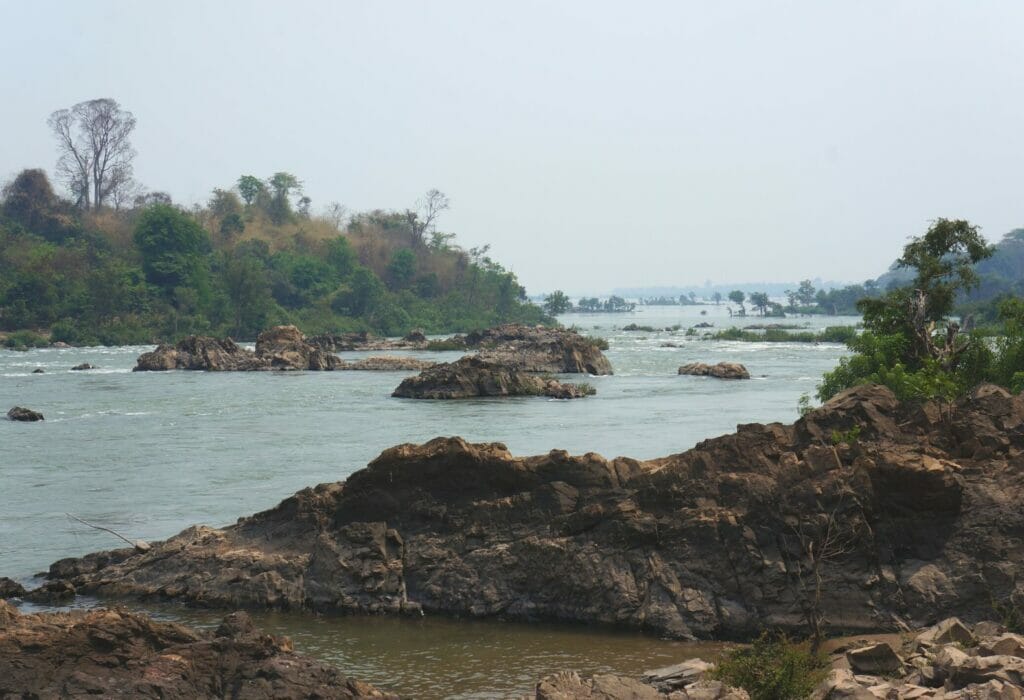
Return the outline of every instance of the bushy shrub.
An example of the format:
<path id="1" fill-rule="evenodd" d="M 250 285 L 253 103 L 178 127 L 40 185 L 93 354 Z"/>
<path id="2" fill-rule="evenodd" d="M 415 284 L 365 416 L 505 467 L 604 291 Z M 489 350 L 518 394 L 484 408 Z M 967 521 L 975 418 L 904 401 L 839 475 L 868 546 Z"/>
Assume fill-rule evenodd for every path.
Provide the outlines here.
<path id="1" fill-rule="evenodd" d="M 33 331 L 26 330 L 11 332 L 4 341 L 4 346 L 10 349 L 22 351 L 38 347 L 45 347 L 49 345 L 49 340 L 44 336 Z"/>
<path id="2" fill-rule="evenodd" d="M 822 657 L 810 653 L 806 644 L 795 644 L 782 635 L 771 635 L 765 632 L 752 645 L 729 653 L 718 665 L 712 675 L 726 684 L 745 689 L 750 695 L 752 700 L 794 700 L 808 697 L 813 689 L 826 675 L 826 663 Z"/>

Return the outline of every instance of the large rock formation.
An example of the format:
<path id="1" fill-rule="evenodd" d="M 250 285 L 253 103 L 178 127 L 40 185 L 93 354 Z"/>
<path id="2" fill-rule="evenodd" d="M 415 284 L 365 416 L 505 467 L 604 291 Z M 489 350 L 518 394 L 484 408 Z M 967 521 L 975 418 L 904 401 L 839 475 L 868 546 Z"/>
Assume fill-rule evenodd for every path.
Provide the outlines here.
<path id="1" fill-rule="evenodd" d="M 101 610 L 25 615 L 0 599 L 0 697 L 21 697 L 194 698 L 235 697 L 253 698 L 394 698 L 367 684 L 348 678 L 335 668 L 292 652 L 290 640 L 259 633 L 245 613 L 230 614 L 213 633 L 201 632 L 120 610 Z"/>
<path id="2" fill-rule="evenodd" d="M 341 360 L 327 351 L 306 341 L 302 333 L 294 326 L 278 326 L 259 334 L 254 352 L 241 347 L 229 338 L 219 339 L 202 336 L 189 336 L 175 345 L 161 344 L 153 351 L 141 355 L 133 371 L 160 371 L 178 369 L 214 371 L 307 370 L 332 370 L 341 364 Z"/>
<path id="3" fill-rule="evenodd" d="M 479 348 L 479 357 L 494 363 L 529 372 L 554 373 L 583 373 L 595 375 L 609 375 L 613 373 L 611 365 L 602 352 L 600 341 L 583 336 L 573 330 L 515 324 L 507 324 L 483 331 L 469 334 L 465 338 L 466 346 Z"/>
<path id="4" fill-rule="evenodd" d="M 679 375 L 706 376 L 723 379 L 750 379 L 750 374 L 746 367 L 740 363 L 728 362 L 720 362 L 714 365 L 705 364 L 705 363 L 694 362 L 679 367 L 678 372 Z"/>
<path id="5" fill-rule="evenodd" d="M 425 399 L 459 399 L 475 397 L 543 396 L 557 398 L 581 398 L 592 392 L 585 386 L 562 383 L 554 379 L 544 377 L 475 356 L 466 356 L 454 362 L 432 365 L 418 375 L 406 378 L 393 393 L 393 397 Z"/>
<path id="6" fill-rule="evenodd" d="M 736 433 L 701 442 L 688 452 L 648 461 L 555 452 L 516 459 L 500 444 L 469 444 L 455 437 L 391 448 L 346 481 L 303 490 L 275 507 L 225 528 L 193 527 L 143 553 L 125 549 L 56 562 L 48 572 L 52 583 L 99 595 L 180 599 L 209 605 L 356 611 L 426 611 L 526 619 L 540 618 L 615 623 L 678 637 L 747 637 L 766 627 L 800 632 L 814 608 L 814 579 L 821 577 L 820 609 L 827 631 L 860 631 L 924 625 L 951 614 L 969 621 L 990 617 L 993 606 L 1024 608 L 1024 508 L 1024 399 L 989 385 L 953 405 L 902 405 L 884 387 L 862 386 L 843 393 L 793 424 L 742 425 Z"/>

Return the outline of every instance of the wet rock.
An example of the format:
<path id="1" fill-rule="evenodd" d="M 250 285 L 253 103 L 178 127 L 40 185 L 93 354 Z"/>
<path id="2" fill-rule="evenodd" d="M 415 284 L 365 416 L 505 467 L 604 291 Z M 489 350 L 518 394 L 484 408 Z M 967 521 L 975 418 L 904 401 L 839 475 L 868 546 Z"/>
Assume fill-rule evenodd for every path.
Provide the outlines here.
<path id="1" fill-rule="evenodd" d="M 32 373 L 35 374 L 41 374 L 46 372 L 41 368 L 35 368 Z"/>
<path id="2" fill-rule="evenodd" d="M 678 370 L 678 375 L 707 376 L 722 379 L 750 379 L 749 371 L 741 363 L 727 362 L 720 362 L 714 365 L 710 365 L 703 363 L 696 362 L 680 366 Z"/>
<path id="3" fill-rule="evenodd" d="M 81 371 L 88 370 L 97 369 L 98 367 L 89 363 L 82 363 L 71 368 L 72 371 Z"/>
<path id="4" fill-rule="evenodd" d="M 23 586 L 17 582 L 7 577 L 0 577 L 0 599 L 7 599 L 11 598 L 22 597 L 26 592 Z"/>
<path id="5" fill-rule="evenodd" d="M 697 681 L 714 668 L 714 665 L 699 659 L 690 659 L 678 664 L 645 672 L 641 678 L 644 682 L 655 687 L 659 690 L 666 692 L 677 690 Z"/>
<path id="6" fill-rule="evenodd" d="M 75 697 L 79 696 L 188 698 L 207 697 L 238 697 L 255 698 L 307 697 L 330 698 L 394 697 L 346 676 L 333 667 L 293 653 L 289 640 L 259 633 L 244 613 L 233 614 L 213 633 L 201 632 L 120 610 L 100 610 L 24 615 L 0 600 L 0 697 Z"/>
<path id="7" fill-rule="evenodd" d="M 880 675 L 888 675 L 900 671 L 903 667 L 903 661 L 890 645 L 883 642 L 853 649 L 846 652 L 846 658 L 852 668 L 856 673 Z"/>
<path id="8" fill-rule="evenodd" d="M 12 421 L 32 422 L 45 420 L 43 414 L 25 407 L 15 406 L 8 411 L 6 415 L 8 419 Z"/>
<path id="9" fill-rule="evenodd" d="M 992 604 L 1024 590 L 1017 562 L 1024 561 L 1024 431 L 1010 427 L 1024 397 L 992 395 L 956 403 L 936 422 L 916 405 L 899 405 L 887 390 L 861 386 L 794 424 L 742 425 L 736 433 L 703 441 L 684 453 L 646 461 L 556 452 L 515 458 L 500 444 L 471 444 L 454 437 L 392 448 L 344 481 L 298 492 L 274 508 L 220 529 L 193 527 L 143 553 L 122 549 L 59 562 L 51 568 L 50 580 L 67 580 L 82 593 L 201 602 L 207 606 L 403 613 L 409 611 L 532 620 L 545 618 L 615 624 L 679 638 L 748 638 L 767 628 L 802 634 L 808 546 L 840 532 L 844 552 L 820 568 L 825 631 L 864 632 L 922 627 L 939 612 L 970 622 L 991 616 Z M 1005 433 L 1011 445 L 986 457 L 963 456 L 961 427 L 989 423 Z M 865 421 L 855 446 L 831 447 L 831 429 L 849 430 L 853 418 Z M 942 628 L 953 641 L 964 638 L 952 624 Z"/>
<path id="10" fill-rule="evenodd" d="M 556 398 L 581 398 L 589 393 L 585 387 L 563 383 L 474 356 L 466 356 L 454 362 L 433 365 L 416 376 L 406 378 L 393 393 L 393 397 L 424 399 L 458 399 L 478 397 L 545 396 Z"/>
<path id="11" fill-rule="evenodd" d="M 374 356 L 355 361 L 343 362 L 335 367 L 339 370 L 391 371 L 414 371 L 419 372 L 434 367 L 437 363 L 409 357 L 393 356 Z"/>

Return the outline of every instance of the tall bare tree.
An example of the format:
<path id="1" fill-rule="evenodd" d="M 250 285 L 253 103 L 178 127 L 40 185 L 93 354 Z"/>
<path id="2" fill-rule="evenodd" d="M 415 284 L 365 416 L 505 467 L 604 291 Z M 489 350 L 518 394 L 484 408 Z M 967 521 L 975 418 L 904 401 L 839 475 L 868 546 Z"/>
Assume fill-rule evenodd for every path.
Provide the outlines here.
<path id="1" fill-rule="evenodd" d="M 406 210 L 405 215 L 410 228 L 411 242 L 415 245 L 424 245 L 426 233 L 435 231 L 437 217 L 444 211 L 450 208 L 450 200 L 444 193 L 436 189 L 430 189 L 417 204 L 417 210 Z"/>
<path id="2" fill-rule="evenodd" d="M 100 209 L 108 199 L 120 200 L 118 193 L 132 187 L 132 161 L 136 153 L 130 142 L 130 136 L 136 125 L 136 119 L 132 113 L 122 109 L 114 99 L 100 98 L 79 103 L 68 109 L 57 110 L 50 115 L 48 123 L 57 139 L 60 154 L 57 165 L 57 173 L 64 180 L 79 206 L 86 208 Z"/>

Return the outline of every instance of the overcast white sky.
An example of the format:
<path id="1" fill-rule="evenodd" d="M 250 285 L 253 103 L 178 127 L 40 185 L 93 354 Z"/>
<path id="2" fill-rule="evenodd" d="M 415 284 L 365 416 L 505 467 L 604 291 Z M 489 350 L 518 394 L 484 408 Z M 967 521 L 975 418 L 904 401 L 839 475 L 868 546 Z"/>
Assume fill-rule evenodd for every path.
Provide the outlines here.
<path id="1" fill-rule="evenodd" d="M 213 186 L 228 187 L 243 173 L 294 172 L 318 207 L 337 200 L 354 209 L 405 208 L 432 186 L 449 194 L 453 206 L 441 223 L 466 247 L 490 243 L 495 258 L 513 269 L 532 294 L 560 288 L 572 293 L 598 293 L 615 287 L 817 277 L 858 281 L 882 273 L 910 235 L 921 233 L 938 216 L 969 218 L 992 240 L 1024 223 L 1024 2 L 819 2 L 446 2 L 173 2 L 0 0 L 2 86 L 0 178 L 26 167 L 53 168 L 57 156 L 44 120 L 51 111 L 87 99 L 112 96 L 138 117 L 136 178 L 184 203 L 205 200 Z"/>

